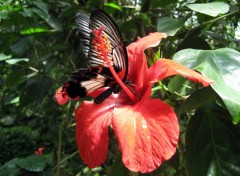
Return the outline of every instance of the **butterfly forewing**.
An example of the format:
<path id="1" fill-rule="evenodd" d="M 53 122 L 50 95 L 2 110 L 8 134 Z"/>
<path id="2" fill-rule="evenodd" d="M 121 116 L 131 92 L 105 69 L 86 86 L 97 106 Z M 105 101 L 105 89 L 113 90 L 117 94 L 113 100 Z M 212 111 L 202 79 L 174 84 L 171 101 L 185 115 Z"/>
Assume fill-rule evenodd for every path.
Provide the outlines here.
<path id="1" fill-rule="evenodd" d="M 100 10 L 96 10 L 91 14 L 90 19 L 90 24 L 89 26 L 91 30 L 97 29 L 95 30 L 97 30 L 101 27 L 103 27 L 103 35 L 107 35 L 108 39 L 110 40 L 110 44 L 112 49 L 108 54 L 108 57 L 112 58 L 115 70 L 119 75 L 120 78 L 125 82 L 128 70 L 128 60 L 126 48 L 123 42 L 123 40 L 120 32 L 116 24 L 110 16 L 104 12 Z M 102 65 L 107 63 L 103 63 L 103 61 L 96 57 L 96 53 L 95 49 L 93 45 L 91 45 L 89 49 L 89 63 L 91 66 Z M 90 39 L 94 39 L 94 36 L 91 32 Z"/>
<path id="2" fill-rule="evenodd" d="M 83 13 L 78 13 L 76 16 L 76 25 L 77 25 L 80 36 L 80 41 L 83 51 L 84 55 L 87 57 L 88 57 L 90 42 L 90 33 L 92 32 L 90 28 L 89 27 L 90 17 L 87 15 Z"/>

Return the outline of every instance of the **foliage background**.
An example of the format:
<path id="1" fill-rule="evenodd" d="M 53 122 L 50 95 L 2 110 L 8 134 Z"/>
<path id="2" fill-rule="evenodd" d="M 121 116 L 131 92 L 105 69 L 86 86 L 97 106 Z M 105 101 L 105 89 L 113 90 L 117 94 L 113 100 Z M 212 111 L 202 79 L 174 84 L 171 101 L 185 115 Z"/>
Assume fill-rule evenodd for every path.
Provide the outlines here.
<path id="1" fill-rule="evenodd" d="M 224 50 L 230 54 L 225 57 L 230 60 L 230 55 L 234 55 L 233 59 L 227 64 L 219 66 L 218 69 L 232 69 L 231 64 L 240 67 L 239 55 L 240 47 L 240 15 L 239 10 L 240 4 L 235 0 L 195 0 L 191 1 L 173 0 L 168 1 L 160 0 L 120 0 L 116 1 L 76 0 L 6 0 L 0 3 L 0 112 L 0 175 L 129 175 L 141 175 L 137 173 L 132 173 L 126 170 L 119 159 L 111 149 L 108 158 L 102 167 L 90 170 L 86 167 L 79 157 L 75 140 L 75 125 L 73 111 L 80 102 L 72 102 L 65 106 L 59 106 L 56 102 L 54 96 L 55 92 L 76 68 L 85 67 L 85 59 L 81 51 L 78 35 L 74 20 L 75 14 L 79 11 L 89 13 L 95 9 L 103 9 L 115 19 L 127 44 L 153 31 L 167 32 L 169 37 L 162 42 L 159 48 L 162 57 L 179 59 L 179 57 L 188 58 L 189 50 L 184 53 L 184 49 L 189 48 L 205 50 L 211 50 L 228 47 L 235 50 Z M 216 94 L 216 88 L 198 89 L 181 77 L 176 77 L 164 81 L 165 86 L 155 87 L 155 96 L 163 98 L 174 106 L 179 116 L 179 122 L 181 126 L 181 133 L 178 150 L 171 160 L 165 163 L 156 171 L 144 175 L 197 175 L 201 176 L 208 175 L 240 175 L 240 142 L 239 137 L 240 129 L 238 124 L 240 117 L 239 111 L 240 107 L 238 103 L 234 105 L 226 103 L 220 93 Z M 187 5 L 192 3 L 216 2 L 225 3 L 210 10 L 211 13 L 216 11 L 217 15 L 208 15 Z M 40 147 L 44 147 L 43 155 L 35 155 L 34 152 Z M 232 91 L 232 96 L 240 96 L 240 85 L 236 85 L 239 91 Z M 220 87 L 220 92 L 225 86 L 233 84 L 235 80 L 230 80 Z M 190 93 L 194 93 L 187 100 L 183 101 Z M 230 76 L 238 80 L 239 76 L 235 78 L 237 72 Z M 218 74 L 214 76 L 225 77 L 224 73 Z M 175 55 L 180 50 L 181 54 Z M 181 96 L 176 97 L 176 92 Z M 211 56 L 215 58 L 215 53 Z M 167 96 L 168 92 L 172 96 Z"/>

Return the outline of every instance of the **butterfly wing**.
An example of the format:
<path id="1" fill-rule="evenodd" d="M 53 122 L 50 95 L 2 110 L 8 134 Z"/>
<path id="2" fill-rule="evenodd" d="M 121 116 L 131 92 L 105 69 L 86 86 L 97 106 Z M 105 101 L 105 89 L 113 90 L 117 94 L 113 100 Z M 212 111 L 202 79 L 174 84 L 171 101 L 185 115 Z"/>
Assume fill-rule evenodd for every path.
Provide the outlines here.
<path id="1" fill-rule="evenodd" d="M 116 72 L 123 81 L 125 81 L 127 76 L 128 70 L 128 60 L 126 48 L 123 42 L 123 40 L 120 32 L 116 24 L 110 16 L 103 11 L 101 10 L 97 10 L 92 13 L 91 14 L 90 18 L 85 15 L 87 14 L 79 13 L 78 13 L 76 17 L 76 21 L 79 31 L 80 35 L 84 37 L 81 41 L 82 46 L 84 51 L 86 51 L 85 54 L 87 56 L 88 60 L 89 67 L 106 67 L 107 69 L 107 64 L 102 60 L 97 57 L 98 53 L 96 51 L 95 46 L 91 43 L 94 37 L 92 30 L 97 30 L 101 27 L 103 27 L 103 31 L 102 35 L 106 35 L 109 39 L 112 50 L 109 51 L 108 56 L 110 59 L 111 57 L 113 61 L 113 65 Z"/>
<path id="2" fill-rule="evenodd" d="M 110 88 L 108 89 L 96 98 L 95 103 L 100 103 L 103 101 L 114 92 L 116 93 L 120 91 L 119 87 L 112 75 L 106 63 L 97 56 L 98 54 L 92 41 L 94 37 L 93 30 L 99 30 L 100 27 L 103 27 L 102 35 L 106 35 L 110 42 L 111 48 L 108 54 L 109 59 L 113 61 L 113 66 L 116 72 L 120 78 L 124 81 L 126 80 L 128 69 L 128 60 L 127 55 L 126 48 L 123 43 L 122 37 L 116 24 L 111 17 L 101 10 L 97 10 L 92 13 L 90 17 L 83 13 L 78 13 L 76 16 L 76 22 L 81 39 L 80 40 L 84 54 L 87 58 L 89 67 L 88 69 L 79 69 L 73 72 L 62 88 L 62 92 L 66 92 L 69 98 L 75 99 L 83 97 L 96 90 L 103 87 L 109 86 Z"/>
<path id="3" fill-rule="evenodd" d="M 83 52 L 87 59 L 88 56 L 90 43 L 90 35 L 92 31 L 89 27 L 90 19 L 90 18 L 87 14 L 83 13 L 78 13 L 76 16 L 76 25 L 77 25 L 80 36 L 80 41 L 83 51 Z"/>
<path id="4" fill-rule="evenodd" d="M 98 74 L 99 70 L 98 69 L 100 68 L 94 68 L 93 70 L 85 69 L 79 69 L 72 73 L 70 77 L 68 79 L 64 84 L 62 88 L 62 92 L 66 92 L 69 97 L 73 99 L 76 99 L 87 96 L 90 92 L 91 93 L 100 88 L 107 86 L 113 82 L 112 78 L 107 76 L 101 75 L 103 74 Z"/>

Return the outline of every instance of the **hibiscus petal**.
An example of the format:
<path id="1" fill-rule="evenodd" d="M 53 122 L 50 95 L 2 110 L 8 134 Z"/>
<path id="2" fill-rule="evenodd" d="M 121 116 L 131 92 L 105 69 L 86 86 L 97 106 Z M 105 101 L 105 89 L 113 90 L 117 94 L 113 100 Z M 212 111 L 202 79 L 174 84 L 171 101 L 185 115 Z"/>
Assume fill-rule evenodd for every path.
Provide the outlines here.
<path id="1" fill-rule="evenodd" d="M 76 139 L 81 158 L 84 160 L 85 164 L 87 164 L 89 168 L 93 168 L 102 164 L 105 160 L 107 156 L 108 146 L 108 126 L 110 125 L 111 121 L 112 114 L 111 110 L 114 105 L 111 101 L 106 101 L 101 104 L 95 104 L 89 101 L 85 101 L 75 110 L 76 130 Z"/>
<path id="2" fill-rule="evenodd" d="M 126 105 L 118 108 L 115 108 L 113 112 L 113 119 L 112 123 L 115 134 L 119 143 L 120 149 L 122 153 L 122 158 L 123 162 L 127 168 L 133 171 L 137 172 L 139 171 L 143 173 L 149 172 L 155 169 L 160 166 L 162 162 L 172 157 L 176 150 L 177 143 L 179 135 L 179 126 L 178 121 L 173 109 L 167 104 L 158 99 L 147 98 L 143 98 L 139 103 L 133 106 Z"/>
<path id="3" fill-rule="evenodd" d="M 144 50 L 150 47 L 154 47 L 158 45 L 160 42 L 162 38 L 166 38 L 167 35 L 164 33 L 154 32 L 156 33 L 150 33 L 149 35 L 139 39 L 135 42 L 131 44 L 127 47 L 128 57 L 128 68 L 129 68 L 127 80 L 131 80 L 131 81 L 133 85 L 137 85 L 135 91 L 141 94 L 141 92 L 139 92 L 143 86 L 146 78 L 147 68 L 148 70 L 147 64 L 147 60 L 145 55 Z"/>
<path id="4" fill-rule="evenodd" d="M 197 72 L 180 64 L 169 59 L 167 59 L 161 58 L 153 64 L 151 68 L 148 71 L 148 81 L 154 83 L 167 77 L 179 74 L 183 76 L 192 81 L 202 83 L 203 86 L 207 86 L 214 82 L 210 79 L 206 77 L 205 77 Z"/>

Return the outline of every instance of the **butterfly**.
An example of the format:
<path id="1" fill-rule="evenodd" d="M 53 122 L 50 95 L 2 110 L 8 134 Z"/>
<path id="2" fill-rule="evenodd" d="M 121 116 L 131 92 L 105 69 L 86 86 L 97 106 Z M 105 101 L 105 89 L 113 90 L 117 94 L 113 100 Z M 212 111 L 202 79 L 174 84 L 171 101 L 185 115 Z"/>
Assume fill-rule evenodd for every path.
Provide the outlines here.
<path id="1" fill-rule="evenodd" d="M 86 96 L 91 93 L 100 88 L 109 87 L 94 99 L 94 103 L 99 104 L 101 103 L 113 93 L 119 93 L 121 90 L 121 88 L 113 76 L 108 66 L 109 63 L 102 59 L 101 51 L 105 49 L 98 48 L 101 44 L 96 41 L 97 34 L 96 31 L 102 30 L 100 34 L 103 39 L 103 43 L 107 48 L 105 55 L 120 79 L 124 82 L 128 82 L 126 80 L 128 72 L 128 58 L 126 48 L 123 42 L 121 34 L 116 23 L 108 14 L 101 10 L 94 10 L 89 17 L 87 14 L 79 12 L 76 16 L 76 23 L 80 37 L 80 43 L 82 47 L 83 53 L 87 59 L 88 68 L 82 68 L 78 69 L 72 73 L 68 79 L 62 87 L 62 92 L 65 92 L 70 98 L 75 99 L 81 98 Z"/>

